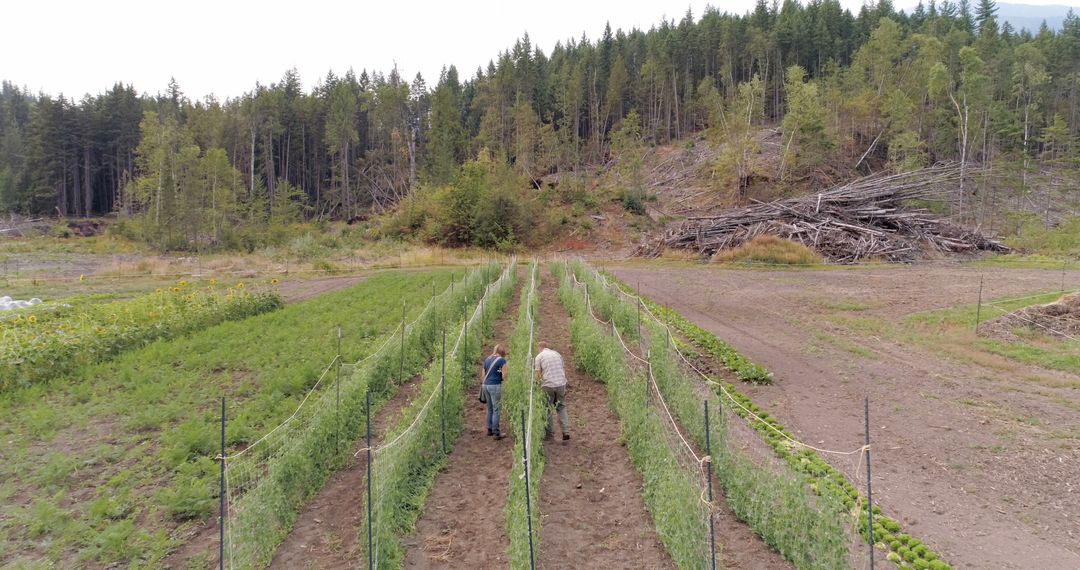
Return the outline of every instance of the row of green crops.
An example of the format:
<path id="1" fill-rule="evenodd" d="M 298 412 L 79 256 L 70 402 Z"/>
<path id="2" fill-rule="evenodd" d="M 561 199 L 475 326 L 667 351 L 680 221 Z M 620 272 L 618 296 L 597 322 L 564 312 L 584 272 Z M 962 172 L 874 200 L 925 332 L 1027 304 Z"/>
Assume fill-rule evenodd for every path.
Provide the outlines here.
<path id="1" fill-rule="evenodd" d="M 702 495 L 702 480 L 696 466 L 686 467 L 680 462 L 679 453 L 669 442 L 670 430 L 654 406 L 648 406 L 641 389 L 647 380 L 642 373 L 629 367 L 620 341 L 604 331 L 608 328 L 597 323 L 586 307 L 586 297 L 581 289 L 575 288 L 562 265 L 556 264 L 551 268 L 560 282 L 559 299 L 571 314 L 571 341 L 574 348 L 574 365 L 606 385 L 610 403 L 621 422 L 625 444 L 632 462 L 644 479 L 644 499 L 655 523 L 659 537 L 678 566 L 685 569 L 699 569 L 710 558 L 710 545 L 707 522 Z"/>
<path id="2" fill-rule="evenodd" d="M 390 350 L 398 357 L 400 343 L 393 329 L 401 321 L 404 302 L 407 322 L 415 320 L 437 289 L 461 288 L 462 271 L 375 272 L 359 284 L 244 320 L 227 322 L 169 340 L 160 340 L 52 381 L 0 393 L 0 546 L 0 565 L 109 566 L 164 567 L 163 558 L 197 532 L 217 507 L 220 400 L 225 394 L 228 406 L 227 447 L 231 454 L 245 447 L 290 416 L 338 351 L 337 326 L 342 326 L 342 359 L 349 363 L 369 355 L 391 335 Z M 333 390 L 336 370 L 331 371 L 319 390 Z M 209 560 L 210 547 L 189 564 L 195 568 Z M 352 380 L 345 369 L 342 382 Z"/>
<path id="3" fill-rule="evenodd" d="M 804 476 L 811 491 L 820 497 L 824 504 L 831 505 L 836 515 L 852 518 L 855 528 L 864 539 L 869 540 L 865 497 L 841 473 L 812 450 L 792 443 L 794 438 L 779 422 L 757 406 L 731 384 L 714 380 L 711 385 L 723 404 L 736 403 L 727 407 L 732 411 L 749 422 L 751 426 L 787 465 L 796 472 Z M 874 506 L 874 542 L 877 547 L 888 551 L 887 558 L 902 567 L 936 570 L 947 570 L 951 567 L 919 540 L 901 532 L 901 527 L 895 519 L 882 515 L 879 507 Z M 665 311 L 670 323 L 688 322 L 685 318 L 642 297 L 644 304 L 654 311 Z M 655 334 L 667 336 L 666 327 L 652 319 Z M 583 264 L 576 268 L 587 280 L 589 271 Z M 680 326 L 675 324 L 680 332 L 698 327 L 692 324 Z M 630 289 L 616 280 L 616 285 L 629 294 Z M 744 517 L 733 504 L 737 514 L 753 525 L 750 516 Z M 784 547 L 770 543 L 787 556 Z M 764 532 L 754 527 L 757 531 L 768 539 Z M 657 345 L 653 343 L 652 348 L 656 355 Z M 654 370 L 661 367 L 654 361 Z M 729 503 L 732 494 L 729 490 Z"/>
<path id="4" fill-rule="evenodd" d="M 401 568 L 405 556 L 399 539 L 412 530 L 438 473 L 446 463 L 447 458 L 463 428 L 465 387 L 471 382 L 473 366 L 482 353 L 482 345 L 491 335 L 493 323 L 505 309 L 512 295 L 514 283 L 514 265 L 512 261 L 498 280 L 489 287 L 482 303 L 476 306 L 471 316 L 455 321 L 455 325 L 447 329 L 445 361 L 440 357 L 424 371 L 421 389 L 416 397 L 402 413 L 400 421 L 386 433 L 377 447 L 368 474 L 373 489 L 372 520 L 363 519 L 359 541 L 366 556 L 371 556 L 376 568 Z M 369 529 L 373 538 L 373 548 L 369 549 L 367 540 Z"/>
<path id="5" fill-rule="evenodd" d="M 704 393 L 715 416 L 709 431 L 712 444 L 712 461 L 728 502 L 734 512 L 771 546 L 801 569 L 829 569 L 847 566 L 849 535 L 843 522 L 837 515 L 840 507 L 826 498 L 815 498 L 808 491 L 802 477 L 790 472 L 775 472 L 770 468 L 757 466 L 740 449 L 741 443 L 731 439 L 723 419 L 721 401 L 716 393 Z M 679 365 L 666 328 L 647 315 L 641 320 L 646 342 L 643 353 L 647 354 L 657 387 L 678 422 L 692 437 L 699 449 L 705 449 L 706 437 L 702 396 L 694 387 L 694 381 Z M 636 309 L 636 301 L 608 288 L 601 277 L 582 264 L 575 264 L 573 268 L 578 279 L 592 291 L 591 298 L 600 301 L 594 306 L 598 309 L 607 305 L 623 305 L 623 311 Z M 635 322 L 625 336 L 640 333 Z M 622 330 L 624 325 L 617 320 L 616 325 Z"/>
<path id="6" fill-rule="evenodd" d="M 433 299 L 401 337 L 401 329 L 375 353 L 356 368 L 340 385 L 340 405 L 337 391 L 324 390 L 320 400 L 310 404 L 311 416 L 307 421 L 295 420 L 300 429 L 274 434 L 287 442 L 264 461 L 255 458 L 256 466 L 236 465 L 240 473 L 259 471 L 265 473 L 249 491 L 232 499 L 230 519 L 228 563 L 234 568 L 261 568 L 268 564 L 276 547 L 286 537 L 303 505 L 321 489 L 330 473 L 346 465 L 355 443 L 367 430 L 366 402 L 369 391 L 373 404 L 373 413 L 395 392 L 399 382 L 427 369 L 426 376 L 438 369 L 439 344 L 443 331 L 452 331 L 463 315 L 481 296 L 497 273 L 497 266 L 491 265 L 473 272 L 463 282 Z"/>
<path id="7" fill-rule="evenodd" d="M 535 261 L 530 265 L 529 278 L 523 286 L 518 319 L 509 341 L 510 355 L 522 355 L 513 361 L 513 381 L 504 384 L 503 409 L 514 438 L 513 467 L 509 476 L 509 486 L 506 513 L 507 534 L 510 540 L 508 555 L 511 568 L 525 568 L 530 566 L 529 524 L 526 518 L 526 493 L 524 475 L 523 451 L 527 446 L 530 483 L 531 523 L 535 559 L 539 558 L 541 516 L 537 507 L 539 498 L 539 482 L 542 477 L 545 461 L 541 442 L 548 411 L 534 378 L 533 372 L 539 301 L 540 274 L 538 265 Z M 522 436 L 522 411 L 526 417 L 527 442 Z"/>
<path id="8" fill-rule="evenodd" d="M 81 311 L 60 314 L 50 317 L 33 313 L 4 322 L 0 329 L 0 391 L 44 381 L 70 373 L 82 366 L 110 359 L 121 352 L 161 339 L 171 338 L 205 328 L 224 321 L 236 320 L 281 308 L 284 304 L 277 294 L 269 291 L 253 292 L 242 283 L 226 288 L 211 286 L 202 289 L 182 281 L 173 287 L 130 300 L 90 306 Z"/>
<path id="9" fill-rule="evenodd" d="M 772 384 L 774 375 L 764 367 L 752 362 L 733 347 L 710 332 L 698 326 L 670 308 L 660 305 L 642 296 L 643 304 L 654 314 L 680 333 L 702 351 L 722 364 L 740 380 L 759 385 Z M 604 273 L 601 279 L 612 278 L 624 292 L 634 294 L 633 290 L 618 280 L 614 276 Z M 575 264 L 575 272 L 584 271 L 582 264 Z"/>

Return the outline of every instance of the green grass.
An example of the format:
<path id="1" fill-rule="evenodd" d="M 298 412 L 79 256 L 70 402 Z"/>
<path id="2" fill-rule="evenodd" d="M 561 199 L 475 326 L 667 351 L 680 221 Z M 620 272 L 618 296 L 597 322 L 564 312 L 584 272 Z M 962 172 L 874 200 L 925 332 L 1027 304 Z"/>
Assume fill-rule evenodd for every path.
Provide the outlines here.
<path id="1" fill-rule="evenodd" d="M 1059 291 L 1036 294 L 1019 298 L 986 301 L 980 312 L 976 304 L 913 314 L 904 319 L 897 334 L 915 343 L 951 350 L 962 355 L 970 351 L 993 354 L 1004 357 L 1012 361 L 1044 368 L 1080 374 L 1080 341 L 1054 338 L 1044 334 L 1038 329 L 1023 327 L 1016 329 L 1018 340 L 1006 341 L 984 338 L 976 335 L 974 329 L 977 315 L 980 324 L 1005 314 L 1025 307 L 1050 303 L 1058 300 L 1063 293 Z"/>
<path id="2" fill-rule="evenodd" d="M 421 310 L 431 294 L 432 278 L 439 289 L 449 284 L 450 272 L 379 274 L 353 288 L 242 321 L 224 323 L 180 339 L 156 342 L 104 364 L 85 366 L 68 377 L 3 394 L 0 398 L 0 438 L 7 442 L 0 478 L 13 483 L 17 493 L 30 501 L 6 502 L 0 509 L 4 517 L 22 518 L 32 502 L 59 492 L 80 492 L 82 500 L 58 505 L 75 524 L 67 531 L 36 541 L 20 528 L 9 531 L 3 548 L 29 559 L 55 563 L 74 552 L 89 552 L 99 564 L 119 556 L 119 562 L 141 565 L 159 558 L 171 545 L 155 538 L 158 531 L 174 529 L 187 518 L 206 518 L 215 504 L 217 468 L 215 461 L 219 397 L 228 397 L 228 447 L 238 449 L 292 413 L 304 393 L 336 353 L 335 327 L 340 323 L 344 330 L 343 358 L 352 362 L 366 355 L 400 321 L 403 299 L 410 319 Z M 104 497 L 127 497 L 133 504 L 119 521 L 89 512 Z M 137 525 L 128 539 L 136 551 L 116 551 L 109 540 L 98 543 L 98 535 L 120 536 L 121 527 L 110 528 L 125 519 Z M 64 477 L 68 467 L 47 457 L 59 446 L 79 467 L 77 475 Z"/>
<path id="3" fill-rule="evenodd" d="M 1057 342 L 1052 346 L 1047 347 L 1037 346 L 1028 342 L 1008 342 L 993 340 L 980 340 L 976 344 L 979 348 L 1015 361 L 1051 369 L 1080 374 L 1080 342 L 1069 340 Z"/>

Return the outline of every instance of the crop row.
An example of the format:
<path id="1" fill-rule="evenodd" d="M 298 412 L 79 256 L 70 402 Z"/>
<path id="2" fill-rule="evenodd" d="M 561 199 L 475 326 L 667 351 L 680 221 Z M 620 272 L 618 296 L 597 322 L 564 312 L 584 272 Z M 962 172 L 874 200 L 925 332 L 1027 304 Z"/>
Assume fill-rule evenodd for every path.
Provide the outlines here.
<path id="1" fill-rule="evenodd" d="M 551 268 L 560 280 L 559 299 L 571 314 L 571 341 L 574 348 L 574 365 L 606 385 L 610 403 L 620 420 L 626 447 L 632 462 L 644 479 L 644 499 L 656 526 L 658 535 L 679 568 L 700 568 L 710 555 L 706 505 L 702 501 L 702 482 L 697 464 L 686 468 L 679 458 L 680 452 L 669 443 L 669 429 L 655 407 L 647 404 L 642 388 L 648 380 L 641 371 L 629 367 L 620 341 L 609 334 L 590 314 L 584 291 L 574 286 L 562 265 L 556 264 Z"/>
<path id="2" fill-rule="evenodd" d="M 361 525 L 359 541 L 377 568 L 398 568 L 402 566 L 404 553 L 399 539 L 413 528 L 437 474 L 445 464 L 450 451 L 463 428 L 465 387 L 472 378 L 472 364 L 480 357 L 484 341 L 490 337 L 493 323 L 505 309 L 512 294 L 514 282 L 514 263 L 511 262 L 496 281 L 488 287 L 482 303 L 475 306 L 469 318 L 459 312 L 460 319 L 447 329 L 445 356 L 434 361 L 423 372 L 422 386 L 417 396 L 402 413 L 400 421 L 386 433 L 381 444 L 374 449 L 373 462 L 368 471 L 373 490 L 372 517 Z M 370 529 L 374 549 L 369 549 L 367 540 Z"/>
<path id="3" fill-rule="evenodd" d="M 511 365 L 512 380 L 504 384 L 503 411 L 514 438 L 513 465 L 509 477 L 508 500 L 506 510 L 507 534 L 510 540 L 508 556 L 511 568 L 525 568 L 530 566 L 529 538 L 524 471 L 525 466 L 521 459 L 527 442 L 530 486 L 528 499 L 531 503 L 531 520 L 534 556 L 538 558 L 541 518 L 537 506 L 539 498 L 539 483 L 545 466 L 542 439 L 548 411 L 541 394 L 533 379 L 533 360 L 538 319 L 540 275 L 538 263 L 534 261 L 529 268 L 529 279 L 523 286 L 518 318 L 508 343 L 510 355 L 521 355 L 513 358 Z M 522 438 L 521 411 L 525 411 L 528 442 Z"/>
<path id="4" fill-rule="evenodd" d="M 656 387 L 681 427 L 687 432 L 700 451 L 706 448 L 706 432 L 701 398 L 709 402 L 713 415 L 708 431 L 712 444 L 711 459 L 728 503 L 737 516 L 744 521 L 768 544 L 800 568 L 832 569 L 847 566 L 849 535 L 843 523 L 836 515 L 837 508 L 828 504 L 827 499 L 812 497 L 800 476 L 790 471 L 757 465 L 741 451 L 743 442 L 734 440 L 729 433 L 723 404 L 717 394 L 695 390 L 695 382 L 678 363 L 665 325 L 647 317 L 642 320 L 641 331 L 645 343 L 642 352 L 647 355 Z M 593 291 L 608 288 L 601 277 L 579 262 L 574 265 L 575 274 Z M 605 295 L 610 297 L 609 303 L 635 308 L 636 300 L 609 290 Z M 632 331 L 625 331 L 626 335 L 639 333 L 636 323 Z"/>
<path id="5" fill-rule="evenodd" d="M 393 338 L 346 377 L 340 388 L 340 405 L 329 405 L 339 396 L 326 390 L 318 402 L 312 405 L 311 417 L 297 429 L 279 436 L 288 440 L 282 447 L 283 452 L 270 455 L 264 463 L 247 469 L 265 473 L 249 491 L 239 496 L 230 507 L 229 564 L 237 568 L 262 568 L 269 562 L 277 545 L 286 537 L 303 505 L 321 489 L 329 475 L 346 464 L 356 441 L 367 431 L 366 405 L 369 392 L 375 410 L 395 392 L 400 380 L 433 368 L 429 364 L 436 356 L 443 331 L 453 326 L 483 293 L 496 274 L 495 266 L 488 266 L 471 273 L 462 283 L 433 299 L 413 324 L 407 327 L 400 343 Z"/>
<path id="6" fill-rule="evenodd" d="M 242 282 L 227 288 L 211 286 L 202 289 L 182 281 L 167 290 L 159 289 L 153 293 L 135 299 L 91 306 L 81 311 L 40 318 L 33 313 L 4 322 L 0 335 L 0 391 L 45 381 L 73 372 L 78 367 L 110 359 L 123 351 L 162 339 L 172 338 L 225 321 L 236 320 L 281 308 L 284 304 L 277 294 L 269 291 L 251 292 Z"/>
<path id="7" fill-rule="evenodd" d="M 122 353 L 109 362 L 84 367 L 62 379 L 0 394 L 0 435 L 6 443 L 0 475 L 0 495 L 12 499 L 0 502 L 0 519 L 14 523 L 6 528 L 0 522 L 0 550 L 22 562 L 46 561 L 65 567 L 77 555 L 80 565 L 164 566 L 163 558 L 202 525 L 217 507 L 219 466 L 214 460 L 220 445 L 220 395 L 228 396 L 227 449 L 236 452 L 290 416 L 337 353 L 337 323 L 342 327 L 341 358 L 350 362 L 369 354 L 390 335 L 394 339 L 389 348 L 397 355 L 400 342 L 393 329 L 402 319 L 402 302 L 407 306 L 406 320 L 414 320 L 431 296 L 432 286 L 450 286 L 450 271 L 376 273 L 355 286 L 243 320 L 226 322 L 179 337 Z M 207 564 L 211 549 L 184 549 L 173 557 L 198 552 L 188 566 Z M 336 371 L 331 368 L 320 389 L 333 391 Z M 64 441 L 63 452 L 51 443 Z M 349 378 L 347 365 L 341 377 Z"/>
<path id="8" fill-rule="evenodd" d="M 721 363 L 740 380 L 759 385 L 772 384 L 774 375 L 764 367 L 751 361 L 733 347 L 710 332 L 698 326 L 673 310 L 644 297 L 640 297 L 645 306 L 654 314 L 680 333 L 698 348 Z M 607 273 L 601 275 L 601 279 L 612 278 L 623 292 L 634 294 L 633 290 Z"/>
<path id="9" fill-rule="evenodd" d="M 866 510 L 866 499 L 846 477 L 811 449 L 794 443 L 795 439 L 778 421 L 756 405 L 730 383 L 713 380 L 712 386 L 717 394 L 722 396 L 721 403 L 727 404 L 726 398 L 731 400 L 730 410 L 747 421 L 750 425 L 786 464 L 797 473 L 805 476 L 810 490 L 828 504 L 833 504 L 836 513 L 848 516 L 863 539 L 870 541 L 868 534 L 868 516 Z M 873 543 L 879 548 L 887 551 L 887 559 L 902 567 L 935 570 L 947 570 L 951 567 L 919 540 L 901 532 L 901 527 L 895 519 L 881 514 L 881 509 L 875 505 L 873 509 L 874 516 Z M 659 311 L 684 335 L 686 330 L 700 329 L 692 324 L 679 326 L 679 322 L 690 323 L 685 318 L 642 297 L 642 301 L 653 311 Z M 630 289 L 616 279 L 616 284 L 626 293 Z M 666 334 L 666 327 L 658 333 Z M 580 271 L 587 271 L 582 264 Z"/>

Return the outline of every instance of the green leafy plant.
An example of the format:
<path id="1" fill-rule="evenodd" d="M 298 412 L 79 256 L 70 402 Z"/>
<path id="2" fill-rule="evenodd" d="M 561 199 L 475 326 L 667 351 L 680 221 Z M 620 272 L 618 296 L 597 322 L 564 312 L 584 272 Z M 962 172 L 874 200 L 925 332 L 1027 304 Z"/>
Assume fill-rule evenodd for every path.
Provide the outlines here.
<path id="1" fill-rule="evenodd" d="M 272 291 L 252 292 L 241 282 L 227 288 L 209 287 L 203 289 L 182 281 L 167 290 L 162 289 L 137 299 L 90 306 L 81 311 L 40 320 L 33 313 L 0 323 L 0 391 L 45 381 L 74 372 L 78 367 L 107 360 L 128 349 L 193 332 L 224 321 L 240 319 L 281 308 L 284 302 Z"/>

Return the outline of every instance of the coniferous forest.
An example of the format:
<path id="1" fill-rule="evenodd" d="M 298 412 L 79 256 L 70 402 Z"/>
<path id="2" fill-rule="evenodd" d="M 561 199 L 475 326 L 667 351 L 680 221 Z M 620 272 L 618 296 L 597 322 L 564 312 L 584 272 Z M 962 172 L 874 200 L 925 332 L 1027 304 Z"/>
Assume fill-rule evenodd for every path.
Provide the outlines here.
<path id="1" fill-rule="evenodd" d="M 191 100 L 174 81 L 158 94 L 139 93 L 123 82 L 98 95 L 31 93 L 5 80 L 0 95 L 0 210 L 30 215 L 93 216 L 116 213 L 123 231 L 165 249 L 250 247 L 273 239 L 272 228 L 302 221 L 349 220 L 390 212 L 405 200 L 411 207 L 396 216 L 393 231 L 447 244 L 492 246 L 529 241 L 533 212 L 522 197 L 546 175 L 592 171 L 617 162 L 630 170 L 641 166 L 618 158 L 643 148 L 705 136 L 718 150 L 714 172 L 717 190 L 738 197 L 755 182 L 757 132 L 767 128 L 782 132 L 782 162 L 771 183 L 803 188 L 885 169 L 906 170 L 942 161 L 956 161 L 965 172 L 959 193 L 961 202 L 992 192 L 991 209 L 954 212 L 966 223 L 984 226 L 987 217 L 1023 211 L 1049 223 L 1054 204 L 1074 186 L 1080 164 L 1080 17 L 1070 11 L 1061 30 L 1018 30 L 998 21 L 993 0 L 929 1 L 906 14 L 886 0 L 853 14 L 834 0 L 759 2 L 754 10 L 741 16 L 712 9 L 645 30 L 604 30 L 598 37 L 567 40 L 544 52 L 526 36 L 478 70 L 445 67 L 439 78 L 410 77 L 400 69 L 331 73 L 306 86 L 294 70 L 237 98 Z"/>

